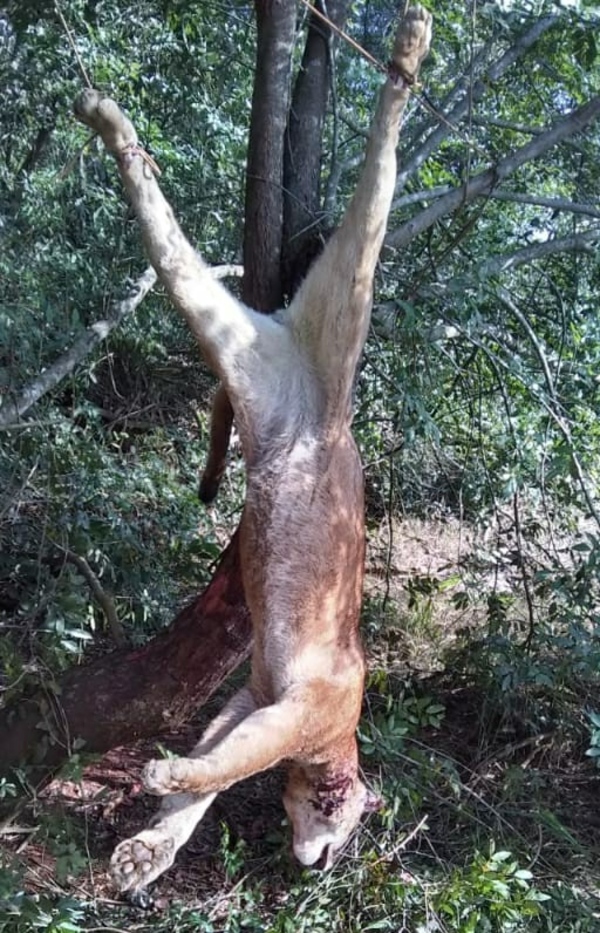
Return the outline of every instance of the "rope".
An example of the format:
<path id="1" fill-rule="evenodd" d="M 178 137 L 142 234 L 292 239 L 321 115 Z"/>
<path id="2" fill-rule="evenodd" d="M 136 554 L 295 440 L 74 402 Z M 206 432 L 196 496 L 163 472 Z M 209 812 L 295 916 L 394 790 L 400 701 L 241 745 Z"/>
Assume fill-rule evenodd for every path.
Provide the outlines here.
<path id="1" fill-rule="evenodd" d="M 415 89 L 418 85 L 413 82 L 408 81 L 406 75 L 401 75 L 408 86 L 408 90 L 414 97 L 421 107 L 429 112 L 441 123 L 447 126 L 469 149 L 477 152 L 488 161 L 489 157 L 488 152 L 468 138 L 431 103 L 424 94 L 418 94 Z M 353 48 L 378 71 L 391 77 L 390 68 L 385 66 L 320 11 L 308 0 L 300 0 L 300 2 L 333 31 Z M 405 15 L 409 7 L 410 0 L 406 0 L 405 9 Z"/>
<path id="2" fill-rule="evenodd" d="M 84 66 L 78 51 L 71 31 L 59 5 L 58 0 L 55 0 L 55 10 L 60 20 L 70 45 L 77 61 L 80 72 L 85 83 L 89 89 L 93 89 L 93 86 Z"/>
<path id="3" fill-rule="evenodd" d="M 127 163 L 128 157 L 132 156 L 139 155 L 152 171 L 155 175 L 159 176 L 162 174 L 161 170 L 156 162 L 152 157 L 141 145 L 132 143 L 127 145 L 117 153 L 117 157 Z"/>
<path id="4" fill-rule="evenodd" d="M 381 72 L 387 75 L 388 69 L 373 56 L 333 22 L 325 14 L 320 11 L 307 0 L 300 0 L 311 12 L 314 15 L 322 21 L 333 31 L 357 51 L 372 65 Z"/>

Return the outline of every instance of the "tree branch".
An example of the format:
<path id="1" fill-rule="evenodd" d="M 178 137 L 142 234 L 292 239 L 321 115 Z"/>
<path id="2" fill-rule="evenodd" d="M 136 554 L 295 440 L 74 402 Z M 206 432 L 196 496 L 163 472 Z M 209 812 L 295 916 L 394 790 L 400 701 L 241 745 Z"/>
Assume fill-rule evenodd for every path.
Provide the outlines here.
<path id="1" fill-rule="evenodd" d="M 577 252 L 591 251 L 594 243 L 600 239 L 600 227 L 586 232 L 531 245 L 511 253 L 494 256 L 477 267 L 476 277 L 473 281 L 473 286 L 478 286 L 486 279 L 525 264 L 531 263 L 557 253 L 570 251 Z M 458 291 L 462 294 L 470 284 L 471 279 L 461 276 L 446 282 L 417 287 L 416 294 L 425 298 L 438 301 L 450 293 Z M 394 331 L 394 323 L 397 313 L 397 304 L 393 301 L 375 305 L 373 313 L 373 321 L 385 337 L 392 338 Z M 459 332 L 453 324 L 442 324 L 438 322 L 432 326 L 430 337 L 433 341 L 441 339 L 447 340 L 457 336 Z"/>
<path id="2" fill-rule="evenodd" d="M 442 185 L 402 195 L 393 202 L 391 210 L 393 211 L 412 204 L 421 202 L 434 200 L 445 195 L 454 190 L 453 186 L 449 185 Z"/>
<path id="3" fill-rule="evenodd" d="M 418 287 L 416 292 L 419 296 L 438 301 L 445 296 L 458 291 L 462 294 L 470 285 L 479 286 L 484 280 L 517 268 L 522 265 L 535 262 L 557 253 L 570 251 L 577 252 L 592 250 L 594 242 L 600 240 L 600 227 L 582 233 L 560 238 L 555 238 L 542 243 L 533 244 L 511 253 L 494 256 L 479 265 L 474 278 L 458 276 L 447 281 Z M 386 333 L 390 330 L 389 325 L 384 322 L 396 312 L 396 302 L 388 302 L 377 307 L 374 312 L 378 322 L 387 328 Z M 442 328 L 443 336 L 447 337 L 446 329 Z"/>
<path id="4" fill-rule="evenodd" d="M 390 233 L 386 239 L 386 245 L 397 248 L 405 246 L 415 237 L 430 227 L 441 218 L 477 197 L 489 195 L 497 185 L 524 164 L 540 157 L 549 149 L 578 132 L 598 117 L 600 113 L 600 97 L 595 97 L 584 105 L 571 112 L 568 116 L 554 124 L 551 128 L 498 162 L 491 168 L 473 177 L 466 185 L 455 188 L 396 230 Z"/>
<path id="5" fill-rule="evenodd" d="M 556 238 L 540 243 L 533 244 L 511 253 L 492 257 L 480 265 L 477 272 L 478 281 L 520 266 L 524 264 L 533 262 L 559 252 L 565 252 L 569 251 L 580 252 L 591 249 L 593 243 L 600 239 L 600 227 L 585 232 L 561 238 Z"/>
<path id="6" fill-rule="evenodd" d="M 474 116 L 471 121 L 476 125 L 486 128 L 490 126 L 513 131 L 520 134 L 536 136 L 544 131 L 544 127 L 538 127 L 514 122 L 502 119 L 490 117 L 478 117 Z"/>
<path id="7" fill-rule="evenodd" d="M 8 427 L 17 421 L 38 401 L 76 368 L 109 334 L 118 325 L 137 308 L 156 281 L 157 276 L 153 268 L 149 267 L 136 281 L 128 297 L 112 304 L 109 315 L 106 319 L 97 321 L 88 328 L 63 355 L 26 387 L 16 399 L 5 399 L 0 409 L 0 429 Z"/>
<path id="8" fill-rule="evenodd" d="M 494 366 L 499 367 L 506 371 L 530 393 L 546 412 L 561 434 L 568 448 L 573 468 L 582 493 L 590 513 L 600 530 L 600 513 L 596 507 L 594 497 L 588 486 L 581 462 L 576 451 L 569 424 L 537 388 L 529 384 L 523 376 L 515 370 L 514 366 L 489 349 L 483 342 L 456 323 L 455 328 L 474 346 L 480 349 Z"/>
<path id="9" fill-rule="evenodd" d="M 368 125 L 364 125 L 360 124 L 354 120 L 346 113 L 340 113 L 339 117 L 341 121 L 352 131 L 355 136 L 368 140 L 370 135 L 369 129 Z"/>
<path id="10" fill-rule="evenodd" d="M 554 198 L 508 191 L 492 191 L 490 195 L 493 199 L 503 201 L 528 204 L 545 207 L 557 211 L 564 211 L 574 213 L 583 214 L 595 218 L 600 218 L 600 209 L 591 206 L 584 203 L 574 202 L 564 198 Z"/>
<path id="11" fill-rule="evenodd" d="M 397 176 L 396 193 L 402 191 L 407 181 L 439 146 L 444 139 L 452 132 L 452 125 L 456 125 L 465 115 L 471 106 L 483 97 L 490 84 L 499 80 L 512 65 L 527 52 L 544 33 L 558 22 L 559 17 L 552 15 L 539 20 L 528 30 L 497 60 L 489 66 L 479 80 L 474 84 L 470 93 L 465 92 L 463 97 L 445 116 L 447 122 L 441 123 L 410 156 Z"/>
<path id="12" fill-rule="evenodd" d="M 128 297 L 112 304 L 108 317 L 91 324 L 74 344 L 47 369 L 22 390 L 19 396 L 13 399 L 5 398 L 0 407 L 0 430 L 10 428 L 19 423 L 22 416 L 46 394 L 54 388 L 82 362 L 125 318 L 134 312 L 154 285 L 157 278 L 156 273 L 152 267 L 148 267 L 142 275 L 136 280 Z M 212 274 L 217 278 L 243 275 L 243 267 L 232 263 L 213 267 Z"/>
<path id="13" fill-rule="evenodd" d="M 582 214 L 596 218 L 600 218 L 600 209 L 584 203 L 570 201 L 569 199 L 548 197 L 509 191 L 493 190 L 488 195 L 491 199 L 503 201 L 528 204 L 545 207 L 557 211 L 563 211 Z M 455 189 L 450 185 L 442 185 L 431 188 L 405 194 L 395 200 L 392 205 L 392 210 L 397 210 L 415 203 L 431 201 L 442 197 Z"/>
<path id="14" fill-rule="evenodd" d="M 61 552 L 67 562 L 72 564 L 87 582 L 94 598 L 103 612 L 115 644 L 122 649 L 128 644 L 124 629 L 118 617 L 113 598 L 102 586 L 97 576 L 85 559 L 71 550 L 55 542 L 51 542 Z"/>
<path id="15" fill-rule="evenodd" d="M 552 404 L 548 403 L 539 392 L 533 393 L 538 401 L 543 407 L 562 435 L 571 455 L 571 461 L 587 506 L 597 525 L 600 530 L 600 514 L 597 510 L 593 495 L 589 488 L 588 483 L 573 440 L 569 423 L 566 417 L 559 411 L 560 405 L 556 395 L 554 384 L 550 370 L 542 345 L 526 317 L 514 303 L 506 289 L 501 288 L 497 291 L 499 298 L 517 319 L 527 334 L 541 365 L 549 396 Z"/>
<path id="16" fill-rule="evenodd" d="M 527 317 L 513 301 L 507 290 L 502 286 L 497 289 L 497 295 L 505 306 L 513 315 L 526 333 L 534 350 L 540 364 L 544 377 L 548 393 L 554 404 L 558 407 L 559 403 L 556 396 L 556 391 L 549 364 L 543 347 Z"/>

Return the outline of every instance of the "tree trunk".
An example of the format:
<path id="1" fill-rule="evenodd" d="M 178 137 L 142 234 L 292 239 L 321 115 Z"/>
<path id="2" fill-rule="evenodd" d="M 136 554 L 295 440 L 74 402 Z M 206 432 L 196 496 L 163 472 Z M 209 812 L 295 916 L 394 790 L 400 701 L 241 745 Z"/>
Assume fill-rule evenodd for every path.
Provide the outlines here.
<path id="1" fill-rule="evenodd" d="M 257 51 L 247 163 L 245 212 L 243 301 L 249 306 L 262 311 L 273 311 L 282 304 L 280 260 L 283 210 L 283 158 L 284 136 L 289 107 L 292 56 L 296 19 L 296 5 L 288 0 L 256 0 L 257 36 Z"/>
<path id="2" fill-rule="evenodd" d="M 43 764 L 44 771 L 60 764 L 82 741 L 84 752 L 103 752 L 117 745 L 176 728 L 207 700 L 226 677 L 248 656 L 251 642 L 251 621 L 244 597 L 236 533 L 222 557 L 217 570 L 207 589 L 179 614 L 169 628 L 137 651 L 111 653 L 86 666 L 73 668 L 63 677 L 55 693 L 45 692 L 0 713 L 0 777 L 23 762 Z"/>
<path id="3" fill-rule="evenodd" d="M 324 236 L 333 229 L 332 219 L 323 216 L 321 199 L 322 139 L 330 88 L 333 80 L 332 68 L 334 35 L 324 22 L 312 13 L 305 49 L 294 88 L 285 138 L 284 185 L 284 208 L 282 254 L 282 288 L 286 298 L 291 299 L 304 278 L 312 262 L 322 249 Z M 336 26 L 343 27 L 350 0 L 332 0 L 327 5 L 327 13 Z"/>

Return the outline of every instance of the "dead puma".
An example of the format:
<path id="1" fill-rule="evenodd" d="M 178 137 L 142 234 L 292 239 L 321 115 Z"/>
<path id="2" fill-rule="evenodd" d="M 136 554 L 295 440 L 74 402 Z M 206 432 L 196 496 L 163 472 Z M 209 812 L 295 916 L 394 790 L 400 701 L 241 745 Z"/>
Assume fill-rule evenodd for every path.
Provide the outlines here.
<path id="1" fill-rule="evenodd" d="M 182 233 L 140 150 L 134 128 L 115 103 L 94 91 L 85 91 L 74 105 L 77 116 L 99 133 L 114 156 L 139 220 L 148 254 L 171 298 L 192 329 L 209 364 L 221 379 L 233 407 L 247 470 L 247 495 L 240 531 L 243 580 L 255 630 L 251 680 L 212 722 L 189 758 L 149 761 L 142 774 L 146 791 L 165 797 L 151 828 L 120 844 L 112 857 L 114 883 L 122 890 L 142 887 L 168 868 L 219 790 L 282 761 L 291 763 L 284 803 L 293 827 L 293 849 L 301 864 L 328 867 L 357 824 L 362 813 L 376 804 L 358 776 L 355 731 L 360 713 L 365 665 L 358 630 L 364 559 L 363 485 L 360 459 L 350 429 L 352 383 L 369 324 L 374 272 L 385 230 L 396 175 L 395 148 L 409 87 L 430 47 L 431 17 L 421 7 L 409 9 L 396 35 L 390 78 L 382 89 L 360 180 L 343 220 L 288 308 L 269 318 L 243 306 L 218 283 Z M 223 434 L 214 458 L 216 467 L 207 493 L 215 492 L 223 462 Z"/>

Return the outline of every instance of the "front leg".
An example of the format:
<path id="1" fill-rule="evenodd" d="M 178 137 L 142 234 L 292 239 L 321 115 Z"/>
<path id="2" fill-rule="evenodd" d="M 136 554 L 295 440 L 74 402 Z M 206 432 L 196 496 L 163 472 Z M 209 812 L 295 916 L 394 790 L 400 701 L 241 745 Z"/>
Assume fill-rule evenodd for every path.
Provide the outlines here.
<path id="1" fill-rule="evenodd" d="M 331 724 L 324 720 L 322 713 L 323 708 L 342 709 L 347 691 L 325 681 L 317 681 L 290 688 L 275 704 L 257 710 L 243 720 L 208 752 L 197 758 L 162 759 L 148 762 L 142 773 L 142 781 L 147 792 L 161 796 L 175 792 L 211 793 L 223 790 L 237 782 L 276 765 L 284 759 L 308 759 L 322 753 L 329 745 L 329 734 L 337 735 L 339 728 L 338 720 Z"/>
<path id="2" fill-rule="evenodd" d="M 200 795 L 187 793 L 165 795 L 159 811 L 146 829 L 119 844 L 113 854 L 110 868 L 113 884 L 122 892 L 142 889 L 157 878 L 173 864 L 177 851 L 185 844 L 215 798 L 215 793 Z M 191 754 L 197 756 L 208 754 L 235 726 L 257 708 L 250 689 L 245 687 L 234 695 L 207 728 Z"/>
<path id="3" fill-rule="evenodd" d="M 209 782 L 210 774 L 203 762 L 185 757 L 173 759 L 152 759 L 144 766 L 141 777 L 144 789 L 147 793 L 160 796 L 179 793 L 186 789 L 193 788 L 196 792 Z"/>
<path id="4" fill-rule="evenodd" d="M 247 718 L 219 743 L 210 753 L 199 758 L 162 759 L 149 761 L 142 771 L 142 782 L 146 792 L 160 796 L 185 791 L 204 794 L 223 790 L 243 779 L 274 766 L 284 758 L 293 757 L 297 751 L 302 714 L 301 707 L 284 702 L 257 711 Z"/>
<path id="5" fill-rule="evenodd" d="M 111 858 L 110 871 L 114 885 L 120 892 L 141 890 L 157 878 L 173 864 L 177 852 L 187 841 L 217 795 L 174 794 L 165 798 L 157 815 L 151 822 L 150 826 L 133 837 L 125 840 L 117 846 Z"/>

